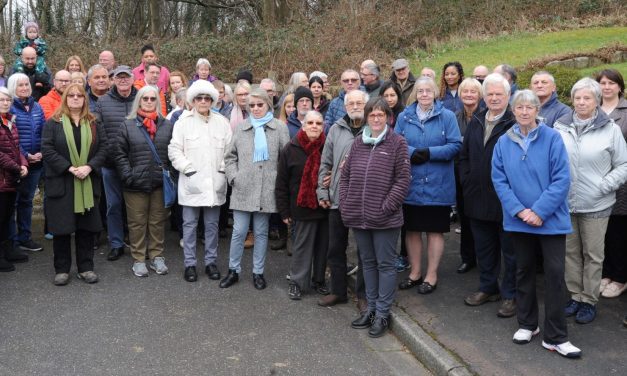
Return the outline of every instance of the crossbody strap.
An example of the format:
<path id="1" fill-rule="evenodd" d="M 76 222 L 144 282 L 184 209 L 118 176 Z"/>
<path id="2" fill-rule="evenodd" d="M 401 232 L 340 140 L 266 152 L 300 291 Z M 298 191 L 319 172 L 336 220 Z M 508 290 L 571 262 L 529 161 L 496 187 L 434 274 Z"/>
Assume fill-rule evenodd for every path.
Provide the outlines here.
<path id="1" fill-rule="evenodd" d="M 155 146 L 148 133 L 141 123 L 137 121 L 137 126 L 145 137 L 146 140 L 152 152 L 154 158 L 160 168 L 163 168 L 163 164 L 156 150 Z"/>

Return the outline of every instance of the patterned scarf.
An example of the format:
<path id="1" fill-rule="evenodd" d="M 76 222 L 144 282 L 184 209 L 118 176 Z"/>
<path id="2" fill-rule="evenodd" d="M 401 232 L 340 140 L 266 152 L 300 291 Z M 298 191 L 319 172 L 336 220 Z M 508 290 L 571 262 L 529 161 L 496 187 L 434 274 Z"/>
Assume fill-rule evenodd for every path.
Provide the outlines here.
<path id="1" fill-rule="evenodd" d="M 156 111 L 148 112 L 138 109 L 137 114 L 139 115 L 140 119 L 139 119 L 142 123 L 146 129 L 151 139 L 154 140 L 157 129 L 156 122 L 158 115 Z"/>
<path id="2" fill-rule="evenodd" d="M 310 140 L 305 131 L 301 129 L 296 136 L 299 143 L 307 155 L 307 159 L 303 171 L 301 179 L 300 186 L 297 198 L 297 206 L 313 209 L 318 208 L 318 203 L 316 191 L 318 179 L 318 175 L 321 159 L 321 149 L 325 142 L 325 136 L 323 131 L 316 140 Z"/>

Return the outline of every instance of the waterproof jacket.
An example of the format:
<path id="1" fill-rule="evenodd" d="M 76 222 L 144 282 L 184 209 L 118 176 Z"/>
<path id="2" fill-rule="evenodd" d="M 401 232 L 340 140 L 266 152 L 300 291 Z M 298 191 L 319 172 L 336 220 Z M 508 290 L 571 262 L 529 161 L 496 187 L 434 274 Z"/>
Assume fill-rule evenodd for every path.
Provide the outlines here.
<path id="1" fill-rule="evenodd" d="M 341 168 L 340 195 L 340 213 L 345 227 L 364 229 L 373 229 L 377 230 L 402 227 L 403 223 L 402 203 L 407 193 L 410 181 L 410 164 L 407 152 L 407 145 L 403 137 L 393 132 L 386 132 L 382 141 L 376 145 L 364 144 L 362 137 L 358 137 L 353 144 Z"/>
<path id="2" fill-rule="evenodd" d="M 455 113 L 461 110 L 463 111 L 463 104 L 460 97 L 460 93 L 458 89 L 458 91 L 454 97 L 451 92 L 447 86 L 444 95 L 441 100 L 445 108 Z"/>
<path id="3" fill-rule="evenodd" d="M 559 132 L 543 124 L 528 133 L 528 145 L 520 132 L 520 127 L 516 124 L 500 137 L 495 147 L 492 162 L 492 180 L 503 209 L 503 227 L 505 231 L 550 235 L 561 234 L 568 234 L 572 232 L 567 200 L 570 183 L 570 179 L 568 155 Z M 524 209 L 530 209 L 542 219 L 543 223 L 540 227 L 528 225 L 516 215 Z"/>
<path id="4" fill-rule="evenodd" d="M 60 93 L 55 89 L 53 89 L 40 99 L 39 103 L 42 108 L 46 120 L 48 120 L 61 105 L 61 98 L 62 100 Z"/>
<path id="5" fill-rule="evenodd" d="M 553 127 L 555 121 L 564 116 L 572 112 L 571 108 L 566 105 L 558 100 L 557 94 L 554 91 L 548 101 L 544 103 L 541 107 L 538 115 L 538 119 L 549 127 Z"/>
<path id="6" fill-rule="evenodd" d="M 15 192 L 20 178 L 21 166 L 29 166 L 25 156 L 20 151 L 18 130 L 13 121 L 9 121 L 6 125 L 0 122 L 0 192 Z"/>
<path id="7" fill-rule="evenodd" d="M 578 135 L 573 122 L 573 112 L 555 121 L 554 128 L 560 132 L 569 156 L 571 176 L 571 182 L 569 194 L 569 208 L 571 213 L 589 213 L 602 211 L 611 207 L 616 201 L 616 191 L 627 179 L 627 146 L 620 129 L 608 115 L 607 115 L 598 107 L 596 119 Z"/>
<path id="8" fill-rule="evenodd" d="M 30 96 L 27 101 L 28 111 L 25 104 L 19 99 L 15 97 L 10 111 L 16 116 L 15 121 L 19 136 L 20 148 L 21 152 L 26 158 L 28 154 L 35 154 L 41 151 L 41 140 L 42 130 L 45 123 L 44 113 L 40 105 L 35 101 L 34 97 Z M 38 161 L 35 165 L 41 165 Z"/>
<path id="9" fill-rule="evenodd" d="M 393 71 L 389 79 L 394 82 L 399 89 L 402 94 L 402 101 L 403 105 L 407 105 L 408 102 L 415 83 L 416 79 L 410 71 L 405 84 L 402 88 L 394 71 Z"/>
<path id="10" fill-rule="evenodd" d="M 330 103 L 328 109 L 324 118 L 324 130 L 325 134 L 328 134 L 329 130 L 333 124 L 347 114 L 344 102 L 345 92 L 342 88 L 339 93 L 337 97 L 333 98 Z"/>
<path id="11" fill-rule="evenodd" d="M 230 201 L 230 208 L 234 210 L 253 212 L 273 213 L 277 212 L 275 194 L 275 189 L 279 154 L 290 140 L 287 126 L 277 119 L 270 120 L 264 127 L 267 142 L 269 157 L 267 161 L 253 162 L 254 144 L 254 137 L 255 131 L 249 118 L 237 126 L 230 144 L 227 148 L 225 159 L 227 180 L 232 187 L 232 193 Z"/>
<path id="12" fill-rule="evenodd" d="M 419 120 L 416 112 L 418 103 L 414 103 L 406 108 L 400 115 L 393 131 L 405 137 L 408 147 L 408 155 L 411 156 L 415 150 L 429 148 L 430 159 L 423 164 L 411 164 L 411 183 L 405 200 L 405 204 L 420 206 L 447 206 L 454 205 L 456 201 L 456 194 L 454 168 L 454 159 L 460 150 L 462 143 L 457 121 L 454 113 L 446 109 L 441 102 L 436 100 L 431 114 L 423 123 Z"/>
<path id="13" fill-rule="evenodd" d="M 497 141 L 516 122 L 513 113 L 508 109 L 499 120 L 493 129 L 486 144 L 484 146 L 484 135 L 486 114 L 490 110 L 486 109 L 473 116 L 469 124 L 463 141 L 459 163 L 460 181 L 462 186 L 464 198 L 464 214 L 470 218 L 478 220 L 500 222 L 502 221 L 502 209 L 491 179 L 491 167 L 493 151 Z"/>
<path id="14" fill-rule="evenodd" d="M 346 115 L 334 124 L 329 131 L 326 137 L 325 144 L 323 148 L 319 173 L 317 193 L 318 200 L 327 200 L 331 202 L 331 208 L 336 210 L 339 206 L 339 184 L 341 175 L 339 167 L 350 149 L 356 137 L 361 137 L 363 126 L 358 132 L 355 137 L 349 124 L 350 118 Z M 329 187 L 324 187 L 323 179 L 331 172 L 331 179 Z"/>
<path id="15" fill-rule="evenodd" d="M 92 232 L 98 232 L 102 230 L 101 216 L 99 210 L 99 199 L 101 195 L 101 168 L 106 158 L 106 150 L 103 143 L 105 136 L 104 129 L 94 121 L 91 125 L 92 138 L 87 163 L 92 169 L 90 175 L 94 199 L 94 206 L 81 215 L 74 214 L 74 175 L 67 170 L 72 166 L 69 150 L 62 123 L 52 118 L 44 126 L 42 146 L 42 151 L 45 168 L 46 203 L 45 208 L 48 220 L 48 230 L 56 235 L 66 235 L 71 234 L 80 229 Z M 76 146 L 80 147 L 80 141 L 76 141 Z"/>
<path id="16" fill-rule="evenodd" d="M 621 98 L 617 106 L 609 115 L 620 128 L 624 138 L 627 142 L 627 101 L 625 98 Z M 616 193 L 616 202 L 611 213 L 614 215 L 627 215 L 627 182 L 619 188 Z"/>
<path id="17" fill-rule="evenodd" d="M 306 221 L 317 220 L 326 218 L 328 211 L 319 207 L 314 209 L 303 207 L 297 205 L 297 199 L 301 184 L 302 176 L 307 159 L 307 155 L 299 142 L 296 136 L 284 147 L 279 159 L 278 169 L 275 192 L 277 209 L 282 219 L 290 218 L 299 221 Z"/>
<path id="18" fill-rule="evenodd" d="M 195 110 L 184 112 L 173 127 L 172 138 L 168 147 L 168 154 L 173 167 L 180 172 L 178 180 L 178 201 L 180 205 L 198 207 L 210 207 L 222 205 L 226 200 L 227 185 L 225 171 L 224 157 L 226 146 L 231 142 L 232 132 L 228 120 L 220 114 L 211 112 L 209 117 L 205 118 L 198 114 Z M 196 172 L 189 177 L 184 174 Z"/>
<path id="19" fill-rule="evenodd" d="M 289 133 L 290 139 L 291 139 L 296 136 L 296 135 L 300 129 L 301 129 L 302 125 L 301 121 L 297 118 L 297 111 L 295 110 L 290 115 L 287 120 L 287 125 Z"/>
<path id="20" fill-rule="evenodd" d="M 145 128 L 138 119 L 127 119 L 122 123 L 115 142 L 112 149 L 113 159 L 119 175 L 123 183 L 123 190 L 128 191 L 149 193 L 163 186 L 162 168 L 156 162 L 146 138 L 143 133 Z M 164 169 L 171 171 L 171 165 L 168 155 L 168 146 L 172 137 L 172 124 L 166 119 L 160 116 L 157 121 L 157 129 L 153 142 Z"/>
<path id="21" fill-rule="evenodd" d="M 107 160 L 104 166 L 110 168 L 115 168 L 112 157 L 113 145 L 116 140 L 122 124 L 126 119 L 131 110 L 133 102 L 137 93 L 137 89 L 131 87 L 131 92 L 128 97 L 124 97 L 119 94 L 116 87 L 114 85 L 109 92 L 98 99 L 95 114 L 98 120 L 103 126 L 106 134 L 108 151 L 107 156 Z"/>

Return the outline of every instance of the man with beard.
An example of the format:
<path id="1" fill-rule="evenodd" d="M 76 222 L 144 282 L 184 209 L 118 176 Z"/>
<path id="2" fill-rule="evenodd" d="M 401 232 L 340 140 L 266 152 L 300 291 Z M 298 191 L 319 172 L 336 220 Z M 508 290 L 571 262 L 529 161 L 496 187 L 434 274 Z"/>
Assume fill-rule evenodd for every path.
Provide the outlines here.
<path id="1" fill-rule="evenodd" d="M 291 139 L 296 135 L 301 128 L 304 121 L 305 116 L 308 112 L 312 110 L 313 104 L 313 95 L 310 89 L 301 86 L 297 88 L 294 94 L 294 103 L 297 109 L 289 116 L 287 124 L 290 136 Z"/>

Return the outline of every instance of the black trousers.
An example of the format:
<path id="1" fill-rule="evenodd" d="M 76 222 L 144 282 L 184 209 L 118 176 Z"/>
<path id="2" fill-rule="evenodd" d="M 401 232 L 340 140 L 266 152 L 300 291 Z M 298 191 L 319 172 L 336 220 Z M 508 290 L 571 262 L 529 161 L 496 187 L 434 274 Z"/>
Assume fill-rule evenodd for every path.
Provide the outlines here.
<path id="1" fill-rule="evenodd" d="M 9 240 L 9 222 L 15 211 L 16 192 L 0 192 L 0 244 L 8 240 Z"/>
<path id="2" fill-rule="evenodd" d="M 93 257 L 94 255 L 93 245 L 96 233 L 79 229 L 75 233 L 76 262 L 78 271 L 80 273 L 88 271 L 93 271 L 94 267 Z M 71 268 L 72 261 L 71 250 L 71 235 L 59 235 L 55 234 L 53 241 L 54 265 L 56 273 L 69 273 Z"/>
<path id="3" fill-rule="evenodd" d="M 608 278 L 619 283 L 623 283 L 627 282 L 627 216 L 623 215 L 611 215 L 609 219 L 608 225 L 605 237 L 605 257 L 603 263 L 603 270 L 602 274 L 603 278 Z"/>
<path id="4" fill-rule="evenodd" d="M 458 167 L 455 163 L 456 198 L 457 213 L 460 225 L 461 232 L 460 241 L 460 255 L 462 263 L 467 263 L 473 265 L 477 264 L 474 237 L 470 223 L 470 219 L 464 214 L 465 207 L 462 187 L 460 181 Z"/>
<path id="5" fill-rule="evenodd" d="M 566 290 L 564 273 L 565 269 L 565 235 L 543 235 L 513 232 L 511 236 L 516 257 L 516 286 L 517 316 L 520 329 L 535 330 L 538 326 L 538 306 L 536 292 L 536 265 L 537 249 L 541 250 L 543 256 L 544 276 L 545 304 L 544 341 L 551 344 L 559 344 L 568 341 L 566 318 L 564 313 Z"/>
<path id="6" fill-rule="evenodd" d="M 331 274 L 330 285 L 331 289 L 331 293 L 339 296 L 343 298 L 347 296 L 347 258 L 346 251 L 348 244 L 348 239 L 349 229 L 343 225 L 340 213 L 338 209 L 331 209 L 329 212 L 329 245 L 327 257 L 327 261 Z M 357 253 L 359 270 L 356 276 L 355 292 L 358 298 L 365 298 L 365 287 L 363 277 L 363 265 L 358 251 Z"/>

